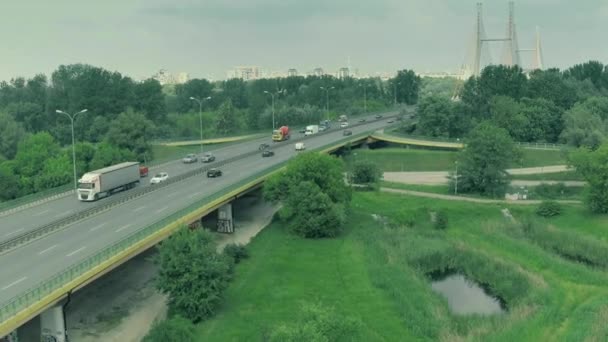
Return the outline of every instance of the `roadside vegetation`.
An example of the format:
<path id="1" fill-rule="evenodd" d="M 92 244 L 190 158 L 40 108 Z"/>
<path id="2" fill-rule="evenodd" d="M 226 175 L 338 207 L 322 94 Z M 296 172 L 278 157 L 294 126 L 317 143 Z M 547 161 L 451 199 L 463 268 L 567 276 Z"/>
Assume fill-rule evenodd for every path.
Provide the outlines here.
<path id="1" fill-rule="evenodd" d="M 197 326 L 198 340 L 263 340 L 285 327 L 295 327 L 308 317 L 301 306 L 318 305 L 332 309 L 335 317 L 345 317 L 355 341 L 410 340 L 456 340 L 467 339 L 491 341 L 506 340 L 534 341 L 543 340 L 601 340 L 607 336 L 608 291 L 603 285 L 608 279 L 606 259 L 608 243 L 593 238 L 606 232 L 598 224 L 608 222 L 605 216 L 590 217 L 583 207 L 563 207 L 560 215 L 548 219 L 537 216 L 535 207 L 508 207 L 513 219 L 501 214 L 502 206 L 471 204 L 360 191 L 353 196 L 352 211 L 343 234 L 333 239 L 309 240 L 293 236 L 281 221 L 275 221 L 248 246 L 251 256 L 236 267 L 234 280 L 226 291 L 226 301 L 215 317 Z M 459 316 L 451 313 L 444 298 L 431 290 L 429 274 L 434 272 L 457 272 L 484 286 L 491 294 L 500 298 L 507 310 L 504 314 L 484 317 L 479 315 Z M 433 222 L 431 212 L 441 213 L 447 223 L 442 229 Z M 577 226 L 597 227 L 593 235 Z M 580 220 L 575 227 L 570 224 L 575 218 Z"/>

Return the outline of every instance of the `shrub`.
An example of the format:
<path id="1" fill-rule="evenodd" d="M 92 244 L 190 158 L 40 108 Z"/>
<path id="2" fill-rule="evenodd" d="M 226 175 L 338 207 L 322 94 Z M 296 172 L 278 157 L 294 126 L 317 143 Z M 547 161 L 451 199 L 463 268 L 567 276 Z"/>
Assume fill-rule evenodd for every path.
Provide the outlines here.
<path id="1" fill-rule="evenodd" d="M 536 214 L 543 217 L 547 218 L 557 216 L 561 214 L 562 210 L 561 206 L 558 202 L 554 201 L 543 201 L 539 206 L 536 211 Z"/>
<path id="2" fill-rule="evenodd" d="M 241 260 L 246 259 L 249 257 L 249 253 L 245 245 L 233 243 L 232 243 L 225 245 L 223 252 L 232 259 L 233 259 L 235 264 L 238 264 Z"/>
<path id="3" fill-rule="evenodd" d="M 161 322 L 156 322 L 143 340 L 145 342 L 188 342 L 196 340 L 196 333 L 195 328 L 192 322 L 178 315 Z"/>
<path id="4" fill-rule="evenodd" d="M 439 230 L 443 230 L 447 229 L 448 225 L 448 217 L 446 212 L 442 210 L 443 211 L 440 211 L 436 212 L 435 218 L 434 227 Z"/>

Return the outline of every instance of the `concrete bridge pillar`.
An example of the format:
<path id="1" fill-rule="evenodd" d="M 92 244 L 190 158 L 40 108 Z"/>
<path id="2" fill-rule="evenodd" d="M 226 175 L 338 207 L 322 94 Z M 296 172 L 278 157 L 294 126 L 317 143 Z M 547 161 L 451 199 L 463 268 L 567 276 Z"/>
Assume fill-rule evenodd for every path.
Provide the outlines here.
<path id="1" fill-rule="evenodd" d="M 8 335 L 2 338 L 0 338 L 0 342 L 19 342 L 18 336 L 17 334 L 17 330 L 15 330 Z"/>
<path id="2" fill-rule="evenodd" d="M 228 203 L 219 208 L 218 210 L 217 231 L 221 233 L 234 233 L 234 227 L 232 211 L 232 204 Z"/>
<path id="3" fill-rule="evenodd" d="M 57 305 L 50 308 L 40 314 L 41 329 L 41 342 L 67 342 L 67 336 L 64 316 L 63 307 L 62 305 Z"/>

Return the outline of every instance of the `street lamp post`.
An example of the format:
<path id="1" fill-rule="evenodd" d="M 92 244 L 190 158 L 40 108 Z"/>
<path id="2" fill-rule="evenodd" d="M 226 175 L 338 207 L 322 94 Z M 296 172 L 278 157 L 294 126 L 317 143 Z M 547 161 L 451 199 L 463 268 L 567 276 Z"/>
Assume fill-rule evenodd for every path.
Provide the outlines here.
<path id="1" fill-rule="evenodd" d="M 397 82 L 395 79 L 394 86 L 394 104 L 396 107 L 397 103 Z"/>
<path id="2" fill-rule="evenodd" d="M 365 82 L 362 86 L 364 90 L 364 113 L 368 112 L 367 111 L 367 107 L 366 92 L 367 85 Z"/>
<path id="3" fill-rule="evenodd" d="M 323 90 L 326 92 L 326 110 L 327 120 L 329 120 L 329 100 L 328 93 L 329 95 L 329 90 L 334 89 L 336 88 L 334 87 L 333 86 L 328 88 L 322 87 L 319 88 Z"/>
<path id="4" fill-rule="evenodd" d="M 275 94 L 268 91 L 264 91 L 264 93 L 268 94 L 271 96 L 272 108 L 272 129 L 274 132 L 275 128 L 275 109 L 274 100 Z M 276 95 L 283 93 L 284 90 L 281 90 L 276 92 Z"/>
<path id="5" fill-rule="evenodd" d="M 87 108 L 82 110 L 74 114 L 73 115 L 66 112 L 60 110 L 56 110 L 56 113 L 64 114 L 65 115 L 70 119 L 71 123 L 72 145 L 73 169 L 74 185 L 74 189 L 76 192 L 77 188 L 77 178 L 76 169 L 75 148 L 75 144 L 74 125 L 74 121 L 77 115 L 82 113 L 87 112 Z"/>
<path id="6" fill-rule="evenodd" d="M 191 100 L 196 101 L 199 105 L 199 114 L 200 132 L 200 147 L 201 157 L 203 153 L 203 132 L 202 113 L 202 105 L 203 101 L 209 100 L 211 99 L 210 95 L 209 97 L 207 97 L 202 100 L 199 99 L 194 97 L 190 97 Z"/>

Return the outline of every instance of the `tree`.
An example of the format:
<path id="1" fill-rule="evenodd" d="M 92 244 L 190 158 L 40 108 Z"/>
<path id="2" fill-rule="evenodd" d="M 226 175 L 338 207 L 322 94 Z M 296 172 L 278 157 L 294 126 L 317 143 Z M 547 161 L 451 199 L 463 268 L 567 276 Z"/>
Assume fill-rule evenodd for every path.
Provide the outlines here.
<path id="1" fill-rule="evenodd" d="M 196 330 L 191 321 L 178 315 L 175 316 L 160 322 L 156 322 L 146 336 L 144 337 L 143 342 L 192 342 L 196 341 Z"/>
<path id="2" fill-rule="evenodd" d="M 19 179 L 15 173 L 14 166 L 14 162 L 9 161 L 0 162 L 0 200 L 3 201 L 10 200 L 18 197 L 20 192 L 19 185 Z"/>
<path id="3" fill-rule="evenodd" d="M 214 315 L 222 300 L 224 291 L 227 287 L 231 278 L 233 265 L 229 256 L 217 253 L 213 237 L 204 229 L 190 230 L 186 227 L 182 228 L 161 244 L 159 248 L 159 254 L 157 260 L 160 268 L 156 284 L 157 288 L 169 296 L 168 302 L 171 309 L 177 313 L 195 322 L 201 321 Z"/>
<path id="4" fill-rule="evenodd" d="M 46 159 L 42 171 L 34 179 L 34 191 L 36 192 L 60 186 L 68 183 L 73 180 L 72 163 L 71 154 L 69 157 L 67 153 Z"/>
<path id="5" fill-rule="evenodd" d="M 120 115 L 111 124 L 106 140 L 112 144 L 122 149 L 126 149 L 133 152 L 140 161 L 144 161 L 144 154 L 149 160 L 152 156 L 152 150 L 149 142 L 153 134 L 154 124 L 141 113 L 132 110 L 128 110 Z"/>
<path id="6" fill-rule="evenodd" d="M 135 102 L 134 109 L 139 112 L 145 113 L 146 118 L 151 121 L 158 123 L 164 121 L 166 117 L 165 97 L 162 91 L 162 87 L 158 81 L 154 79 L 148 79 L 140 83 L 135 84 L 134 89 Z"/>
<path id="7" fill-rule="evenodd" d="M 486 196 L 497 197 L 503 197 L 509 182 L 509 176 L 506 170 L 512 161 L 518 159 L 519 153 L 514 144 L 507 131 L 501 128 L 496 127 L 489 123 L 485 122 L 475 127 L 467 138 L 465 148 L 460 153 L 459 158 L 458 191 L 466 193 L 478 193 Z"/>
<path id="8" fill-rule="evenodd" d="M 301 308 L 302 318 L 296 322 L 280 325 L 273 330 L 270 335 L 269 341 L 274 342 L 298 342 L 302 341 L 321 342 L 330 342 L 353 341 L 358 340 L 362 323 L 357 319 L 339 314 L 332 308 L 326 307 L 319 303 L 311 304 L 306 303 Z"/>
<path id="9" fill-rule="evenodd" d="M 415 74 L 414 70 L 408 70 L 407 69 L 398 71 L 397 76 L 391 80 L 391 88 L 396 88 L 396 94 L 397 102 L 412 105 L 417 103 L 421 84 L 421 78 Z"/>
<path id="10" fill-rule="evenodd" d="M 608 98 L 592 97 L 581 103 L 577 103 L 574 107 L 564 113 L 564 129 L 561 135 L 561 139 L 570 145 L 577 147 L 583 146 L 593 149 L 599 147 L 606 137 L 608 133 Z"/>
<path id="11" fill-rule="evenodd" d="M 120 163 L 132 160 L 135 158 L 135 154 L 130 151 L 125 149 L 121 149 L 116 146 L 111 144 L 108 142 L 103 142 L 98 145 L 96 149 L 93 157 L 90 161 L 88 165 L 89 170 L 94 170 Z"/>
<path id="12" fill-rule="evenodd" d="M 216 129 L 219 134 L 224 135 L 228 134 L 233 133 L 239 129 L 236 111 L 232 104 L 231 100 L 226 100 L 219 108 L 217 114 Z"/>
<path id="13" fill-rule="evenodd" d="M 305 153 L 291 160 L 287 165 L 286 170 L 268 179 L 264 187 L 264 197 L 273 202 L 282 202 L 283 206 L 280 211 L 280 217 L 289 222 L 290 229 L 299 235 L 308 238 L 331 237 L 340 233 L 345 219 L 346 211 L 351 197 L 350 188 L 344 183 L 344 166 L 337 158 L 317 153 Z"/>
<path id="14" fill-rule="evenodd" d="M 575 65 L 564 71 L 564 77 L 570 77 L 576 79 L 580 81 L 589 80 L 593 83 L 595 87 L 599 89 L 603 86 L 603 78 L 604 66 L 601 62 L 597 61 L 589 61 L 582 64 Z"/>
<path id="15" fill-rule="evenodd" d="M 587 182 L 588 186 L 588 191 L 586 201 L 590 210 L 595 213 L 608 213 L 608 143 L 603 143 L 598 149 L 594 151 L 588 148 L 582 148 L 569 154 L 569 164 L 574 167 L 578 173 L 582 175 Z"/>
<path id="16" fill-rule="evenodd" d="M 372 185 L 377 183 L 382 178 L 383 174 L 382 170 L 378 167 L 375 163 L 367 161 L 359 161 L 354 164 L 353 173 L 353 182 L 357 184 L 361 184 Z"/>
<path id="17" fill-rule="evenodd" d="M 418 118 L 417 131 L 421 134 L 433 137 L 449 136 L 452 117 L 452 102 L 447 98 L 434 95 L 423 98 L 418 105 Z"/>
<path id="18" fill-rule="evenodd" d="M 543 98 L 551 101 L 563 109 L 566 110 L 570 108 L 576 103 L 578 99 L 576 91 L 571 83 L 566 82 L 566 81 L 558 69 L 550 69 L 548 70 L 535 70 L 530 73 L 530 78 L 528 81 L 526 96 L 530 98 Z"/>
<path id="19" fill-rule="evenodd" d="M 1 155 L 8 159 L 13 159 L 17 151 L 18 145 L 25 137 L 25 131 L 21 125 L 14 120 L 11 116 L 4 112 L 0 112 L 0 155 Z"/>

